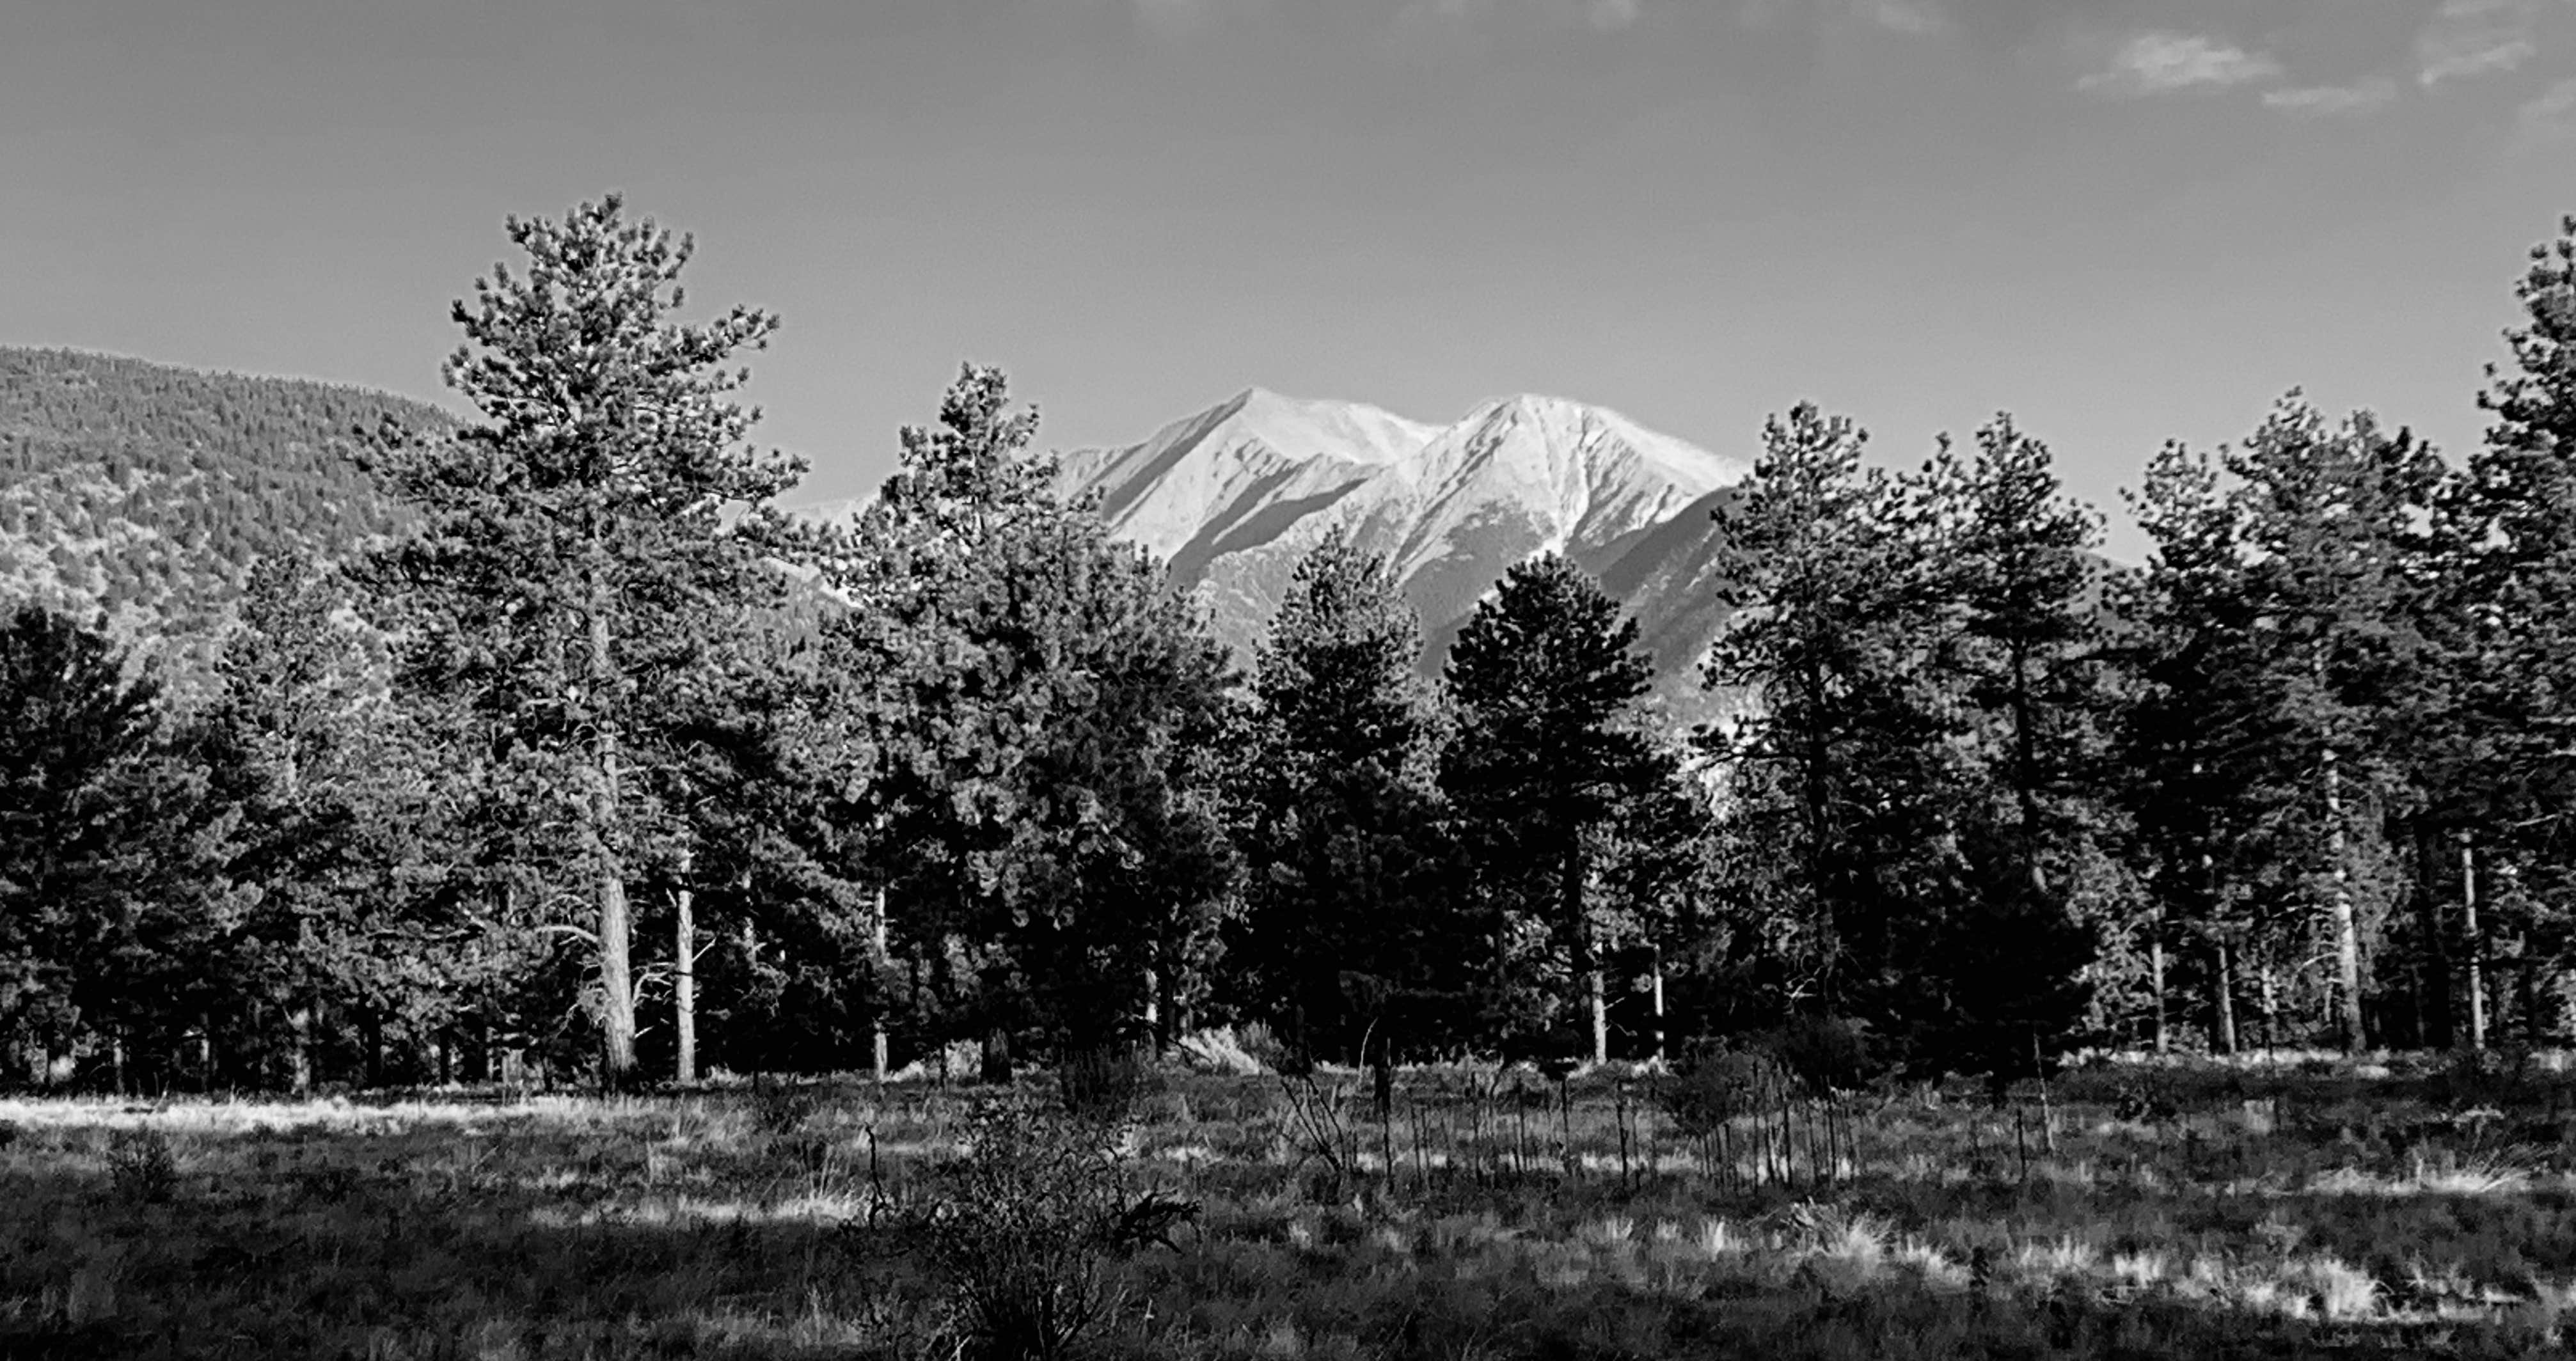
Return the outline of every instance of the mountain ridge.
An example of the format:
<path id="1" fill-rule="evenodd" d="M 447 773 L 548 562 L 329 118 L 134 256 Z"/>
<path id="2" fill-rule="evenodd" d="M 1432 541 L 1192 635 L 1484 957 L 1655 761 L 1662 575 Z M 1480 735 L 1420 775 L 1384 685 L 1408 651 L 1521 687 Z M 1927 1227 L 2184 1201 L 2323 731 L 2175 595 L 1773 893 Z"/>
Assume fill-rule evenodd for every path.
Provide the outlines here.
<path id="1" fill-rule="evenodd" d="M 1712 704 L 1697 687 L 1698 662 L 1723 615 L 1710 579 L 1716 541 L 1710 514 L 1752 472 L 1749 461 L 1715 454 L 1607 408 L 1539 393 L 1487 399 L 1445 427 L 1415 421 L 1367 404 L 1292 398 L 1256 386 L 1166 425 L 1135 444 L 1079 449 L 1061 455 L 1057 489 L 1064 497 L 1093 496 L 1111 533 L 1139 542 L 1168 562 L 1174 585 L 1199 597 L 1219 638 L 1247 658 L 1265 633 L 1298 559 L 1330 529 L 1340 528 L 1364 549 L 1381 554 L 1425 625 L 1425 669 L 1435 669 L 1478 599 L 1514 564 L 1543 552 L 1560 551 L 1598 578 L 1640 622 L 1641 639 L 1655 662 L 1659 705 L 1685 717 L 1705 716 Z"/>

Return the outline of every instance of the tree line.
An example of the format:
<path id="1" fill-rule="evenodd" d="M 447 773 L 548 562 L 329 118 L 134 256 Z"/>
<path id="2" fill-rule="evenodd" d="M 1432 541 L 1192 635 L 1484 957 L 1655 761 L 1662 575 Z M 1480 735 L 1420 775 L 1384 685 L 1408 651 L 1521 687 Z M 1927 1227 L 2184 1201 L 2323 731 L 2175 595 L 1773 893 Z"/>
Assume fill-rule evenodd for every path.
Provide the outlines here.
<path id="1" fill-rule="evenodd" d="M 778 319 L 748 306 L 687 323 L 680 280 L 693 246 L 611 198 L 507 228 L 524 261 L 476 281 L 444 378 L 478 415 L 460 424 L 385 413 L 356 454 L 399 511 L 396 530 L 337 560 L 281 549 L 250 571 L 206 694 L 178 697 L 97 628 L 29 599 L 0 636 L 0 1043 L 8 1082 L 146 1088 L 280 1088 L 584 1074 L 606 1079 L 967 1062 L 995 1078 L 1019 1064 L 1258 1024 L 1287 1064 L 1480 1055 L 1570 1062 L 1675 1055 L 1700 1039 L 1828 1023 L 1888 1069 L 2017 1077 L 2080 1047 L 2539 1045 L 2573 1026 L 2570 799 L 2576 776 L 2576 218 L 2532 256 L 2484 441 L 2457 463 L 2365 412 L 2332 419 L 2294 392 L 2240 445 L 2158 452 L 2127 500 L 2152 549 L 2138 568 L 2100 557 L 2103 518 L 2064 491 L 2046 445 L 2005 416 L 1903 472 L 1869 462 L 1854 422 L 1805 405 L 1769 421 L 1753 476 L 1722 510 L 1714 586 L 1729 611 L 1703 680 L 1745 701 L 1697 732 L 1657 730 L 1635 623 L 1580 569 L 1551 553 L 1510 568 L 1426 679 L 1421 628 L 1381 557 L 1330 532 L 1298 563 L 1267 639 L 1239 666 L 1154 558 L 1054 494 L 1055 469 L 999 371 L 968 365 L 854 523 L 806 525 L 775 508 L 803 468 L 748 442 L 759 415 L 737 397 Z"/>

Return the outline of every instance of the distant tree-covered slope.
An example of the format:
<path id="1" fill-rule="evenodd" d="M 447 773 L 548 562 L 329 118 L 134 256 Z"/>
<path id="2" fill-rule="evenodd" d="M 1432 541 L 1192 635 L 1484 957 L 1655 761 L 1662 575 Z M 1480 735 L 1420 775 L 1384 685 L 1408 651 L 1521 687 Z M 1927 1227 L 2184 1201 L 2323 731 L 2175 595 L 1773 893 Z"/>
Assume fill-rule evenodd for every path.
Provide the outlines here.
<path id="1" fill-rule="evenodd" d="M 227 618 L 249 563 L 284 546 L 304 545 L 330 558 L 389 528 L 398 513 L 351 454 L 351 433 L 390 417 L 418 430 L 445 426 L 451 418 L 420 401 L 309 381 L 202 372 L 126 358 L 70 351 L 0 348 L 0 601 L 35 601 L 91 619 L 103 614 L 116 634 L 168 657 L 183 672 Z"/>

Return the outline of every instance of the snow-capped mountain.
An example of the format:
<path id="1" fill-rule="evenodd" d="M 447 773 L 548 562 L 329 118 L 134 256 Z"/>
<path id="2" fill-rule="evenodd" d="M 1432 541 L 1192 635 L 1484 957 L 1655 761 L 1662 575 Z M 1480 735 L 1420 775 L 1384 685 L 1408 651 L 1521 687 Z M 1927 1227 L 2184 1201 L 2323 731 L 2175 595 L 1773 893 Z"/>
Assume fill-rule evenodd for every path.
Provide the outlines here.
<path id="1" fill-rule="evenodd" d="M 1561 399 L 1525 396 L 1489 402 L 1448 427 L 1426 425 L 1363 404 L 1298 400 L 1254 388 L 1126 447 L 1075 451 L 1063 457 L 1060 490 L 1069 496 L 1095 492 L 1112 532 L 1145 545 L 1170 563 L 1177 584 L 1202 595 L 1219 636 L 1247 654 L 1266 629 L 1297 560 L 1332 526 L 1346 527 L 1360 545 L 1386 555 L 1439 655 L 1478 599 L 1513 564 L 1545 550 L 1560 550 L 1597 576 L 1639 616 L 1666 695 L 1679 701 L 1695 690 L 1695 666 L 1719 618 L 1705 579 L 1712 541 L 1709 513 L 1750 466 L 1647 429 L 1618 413 Z"/>

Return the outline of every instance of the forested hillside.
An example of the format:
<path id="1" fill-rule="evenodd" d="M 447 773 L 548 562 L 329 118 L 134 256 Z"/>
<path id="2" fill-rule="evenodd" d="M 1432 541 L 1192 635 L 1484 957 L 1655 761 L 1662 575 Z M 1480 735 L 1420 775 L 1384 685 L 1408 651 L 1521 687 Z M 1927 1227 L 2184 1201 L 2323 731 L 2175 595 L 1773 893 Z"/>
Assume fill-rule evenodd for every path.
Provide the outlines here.
<path id="1" fill-rule="evenodd" d="M 308 381 L 201 372 L 127 358 L 65 350 L 0 348 L 0 589 L 89 620 L 105 612 L 116 635 L 169 655 L 183 672 L 200 668 L 212 635 L 233 606 L 252 562 L 295 545 L 332 557 L 392 527 L 400 514 L 352 454 L 351 435 L 389 420 L 423 431 L 448 426 L 448 415 L 423 403 L 375 392 Z"/>

